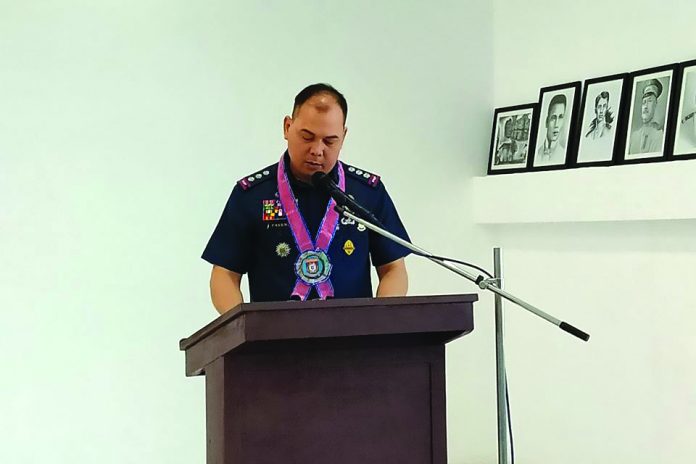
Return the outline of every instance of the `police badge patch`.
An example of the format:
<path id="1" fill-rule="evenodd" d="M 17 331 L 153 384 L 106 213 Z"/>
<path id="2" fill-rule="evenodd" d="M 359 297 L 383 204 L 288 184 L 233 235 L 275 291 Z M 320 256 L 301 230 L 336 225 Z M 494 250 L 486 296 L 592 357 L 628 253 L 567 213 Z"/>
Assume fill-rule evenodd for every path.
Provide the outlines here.
<path id="1" fill-rule="evenodd" d="M 326 253 L 320 250 L 310 250 L 303 253 L 299 256 L 295 265 L 296 275 L 304 282 L 312 285 L 326 281 L 330 276 L 332 266 Z"/>
<path id="2" fill-rule="evenodd" d="M 349 256 L 354 252 L 355 248 L 354 243 L 350 240 L 346 240 L 343 247 L 343 251 Z"/>

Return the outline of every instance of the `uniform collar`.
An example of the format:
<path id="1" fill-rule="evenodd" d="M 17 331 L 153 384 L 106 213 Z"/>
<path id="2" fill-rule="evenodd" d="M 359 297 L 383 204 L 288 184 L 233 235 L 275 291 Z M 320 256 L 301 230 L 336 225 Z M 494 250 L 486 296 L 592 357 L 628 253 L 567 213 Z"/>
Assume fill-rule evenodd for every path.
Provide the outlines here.
<path id="1" fill-rule="evenodd" d="M 311 184 L 307 183 L 295 177 L 290 167 L 290 159 L 288 151 L 286 150 L 283 157 L 283 161 L 285 164 L 285 172 L 287 173 L 288 179 L 293 189 L 297 188 L 305 190 L 313 190 L 316 188 Z M 329 174 L 334 182 L 338 183 L 338 161 Z"/>

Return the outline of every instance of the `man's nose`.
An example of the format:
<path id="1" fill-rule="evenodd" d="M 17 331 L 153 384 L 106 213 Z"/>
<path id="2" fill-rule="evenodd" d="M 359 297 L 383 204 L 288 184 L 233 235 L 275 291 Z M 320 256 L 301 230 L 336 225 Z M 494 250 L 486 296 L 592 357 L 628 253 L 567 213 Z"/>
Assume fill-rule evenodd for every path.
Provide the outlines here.
<path id="1" fill-rule="evenodd" d="M 309 153 L 314 156 L 323 156 L 324 146 L 323 141 L 319 140 L 311 144 Z"/>

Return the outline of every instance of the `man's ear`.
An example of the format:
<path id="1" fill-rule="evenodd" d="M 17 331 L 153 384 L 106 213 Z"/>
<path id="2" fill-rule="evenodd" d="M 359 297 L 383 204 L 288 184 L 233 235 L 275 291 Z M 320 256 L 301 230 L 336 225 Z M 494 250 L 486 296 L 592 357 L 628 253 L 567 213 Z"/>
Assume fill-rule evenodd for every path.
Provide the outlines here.
<path id="1" fill-rule="evenodd" d="M 344 131 L 343 138 L 345 141 L 345 138 L 347 134 L 347 127 L 344 126 Z"/>
<path id="2" fill-rule="evenodd" d="M 287 140 L 288 138 L 288 133 L 290 126 L 292 123 L 292 118 L 289 116 L 285 116 L 284 120 L 283 121 L 283 129 L 284 139 Z"/>

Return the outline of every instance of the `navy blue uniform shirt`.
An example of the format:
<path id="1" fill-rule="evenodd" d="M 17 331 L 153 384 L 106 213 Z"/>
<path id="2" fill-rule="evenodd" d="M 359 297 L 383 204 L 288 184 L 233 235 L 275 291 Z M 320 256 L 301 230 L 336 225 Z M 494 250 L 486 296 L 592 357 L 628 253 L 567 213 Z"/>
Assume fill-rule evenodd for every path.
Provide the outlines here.
<path id="1" fill-rule="evenodd" d="M 240 274 L 248 273 L 251 302 L 289 300 L 297 278 L 294 267 L 298 255 L 298 250 L 278 196 L 277 163 L 239 181 L 233 190 L 202 257 L 210 263 Z M 330 276 L 335 298 L 373 297 L 370 273 L 370 259 L 375 267 L 386 264 L 408 255 L 410 251 L 348 219 L 341 217 L 327 254 L 333 267 Z M 344 163 L 346 193 L 353 196 L 358 203 L 374 213 L 388 231 L 404 239 L 410 240 L 392 201 L 378 176 Z M 286 169 L 299 208 L 313 241 L 327 208 L 329 196 L 311 185 L 299 181 Z M 310 298 L 317 298 L 317 293 L 313 287 Z M 330 174 L 337 180 L 337 167 Z M 285 153 L 286 168 L 289 164 L 289 156 Z"/>

